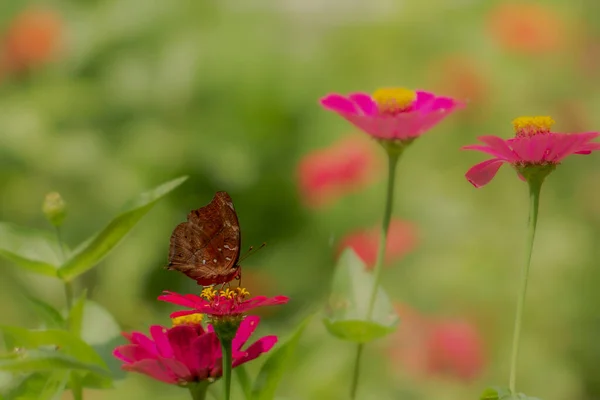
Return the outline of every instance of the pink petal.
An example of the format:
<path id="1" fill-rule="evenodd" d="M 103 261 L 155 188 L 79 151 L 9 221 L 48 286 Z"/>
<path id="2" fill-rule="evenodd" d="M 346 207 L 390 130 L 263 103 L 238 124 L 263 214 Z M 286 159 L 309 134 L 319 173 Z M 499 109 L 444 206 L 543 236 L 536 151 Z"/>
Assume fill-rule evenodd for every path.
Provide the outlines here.
<path id="1" fill-rule="evenodd" d="M 257 316 L 247 316 L 241 323 L 239 327 L 235 337 L 232 342 L 232 349 L 235 351 L 239 350 L 246 342 L 250 337 L 255 330 L 259 323 L 261 319 Z"/>
<path id="2" fill-rule="evenodd" d="M 197 310 L 181 310 L 183 311 L 179 311 L 171 313 L 170 316 L 171 319 L 176 318 L 183 316 L 187 316 L 189 315 L 201 313 Z"/>
<path id="3" fill-rule="evenodd" d="M 119 346 L 113 351 L 113 355 L 126 363 L 130 363 L 135 362 L 146 359 L 152 359 L 156 358 L 156 354 L 147 351 L 147 350 L 136 344 L 129 344 L 125 345 Z"/>
<path id="4" fill-rule="evenodd" d="M 276 344 L 278 340 L 276 336 L 267 336 L 260 339 L 254 343 L 247 349 L 244 357 L 233 359 L 233 368 L 243 363 L 253 360 L 263 353 L 267 352 Z"/>
<path id="5" fill-rule="evenodd" d="M 177 293 L 165 291 L 164 294 L 158 297 L 158 300 L 163 301 L 190 308 L 193 308 L 200 302 L 196 299 L 200 297 L 193 295 L 182 295 Z"/>
<path id="6" fill-rule="evenodd" d="M 198 332 L 193 326 L 185 325 L 181 325 L 172 328 L 167 332 L 167 336 L 170 346 L 172 349 L 173 358 L 179 360 L 189 367 L 191 372 L 195 374 L 195 364 L 192 362 L 188 362 L 191 352 L 193 342 L 198 336 Z"/>
<path id="7" fill-rule="evenodd" d="M 168 370 L 180 380 L 190 381 L 194 380 L 195 376 L 192 372 L 190 368 L 189 368 L 181 361 L 175 359 L 159 357 L 158 361 Z"/>
<path id="8" fill-rule="evenodd" d="M 434 100 L 436 96 L 433 93 L 424 91 L 416 91 L 416 95 L 417 95 L 415 102 L 413 104 L 413 109 L 417 110 L 422 109 L 429 106 Z"/>
<path id="9" fill-rule="evenodd" d="M 380 112 L 376 103 L 371 97 L 371 96 L 365 93 L 355 93 L 349 95 L 349 98 L 358 106 L 362 113 L 368 116 L 374 116 Z"/>
<path id="10" fill-rule="evenodd" d="M 328 110 L 343 114 L 357 114 L 358 110 L 353 102 L 347 98 L 341 95 L 337 94 L 331 94 L 326 96 L 320 100 L 321 105 Z"/>
<path id="11" fill-rule="evenodd" d="M 157 380 L 170 384 L 178 384 L 178 377 L 173 374 L 167 367 L 159 363 L 159 361 L 155 359 L 150 360 L 144 360 L 131 364 L 127 364 L 123 366 L 123 370 L 138 372 L 149 376 Z"/>
<path id="12" fill-rule="evenodd" d="M 467 145 L 469 146 L 464 146 L 460 149 L 465 150 L 473 150 L 482 152 L 493 156 L 499 158 L 505 158 L 503 154 L 495 149 L 492 148 L 487 146 L 479 145 Z"/>
<path id="13" fill-rule="evenodd" d="M 491 135 L 487 135 L 485 136 L 478 137 L 478 141 L 479 140 L 502 155 L 500 158 L 503 158 L 509 161 L 517 161 L 514 153 L 509 146 L 506 141 L 499 137 Z"/>
<path id="14" fill-rule="evenodd" d="M 166 328 L 158 325 L 154 325 L 150 327 L 150 332 L 155 343 L 159 354 L 164 357 L 173 357 L 173 352 L 166 334 L 165 335 Z"/>
<path id="15" fill-rule="evenodd" d="M 197 376 L 201 379 L 205 379 L 211 376 L 211 372 L 216 366 L 217 361 L 221 355 L 219 351 L 220 347 L 219 341 L 215 333 L 206 333 L 192 342 L 190 351 L 188 355 L 188 362 L 194 367 L 197 372 Z"/>
<path id="16" fill-rule="evenodd" d="M 132 342 L 132 343 L 137 344 L 143 348 L 149 353 L 158 355 L 158 352 L 155 343 L 150 339 L 143 334 L 138 332 L 134 332 L 131 334 Z"/>
<path id="17" fill-rule="evenodd" d="M 467 180 L 477 188 L 482 187 L 491 181 L 496 174 L 501 165 L 508 161 L 501 159 L 496 158 L 477 164 L 467 171 L 466 176 Z"/>

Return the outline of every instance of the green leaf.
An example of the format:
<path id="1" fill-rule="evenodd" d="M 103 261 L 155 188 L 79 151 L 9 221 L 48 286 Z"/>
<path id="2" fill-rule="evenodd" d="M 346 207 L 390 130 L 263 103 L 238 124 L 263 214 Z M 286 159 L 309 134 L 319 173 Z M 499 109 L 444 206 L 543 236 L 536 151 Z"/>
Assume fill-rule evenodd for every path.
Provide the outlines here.
<path id="1" fill-rule="evenodd" d="M 85 305 L 81 335 L 81 338 L 92 346 L 108 367 L 114 380 L 123 379 L 126 374 L 121 368 L 121 362 L 112 355 L 114 348 L 120 345 L 126 344 L 126 340 L 122 337 L 120 327 L 109 312 L 101 306 L 92 300 L 88 300 Z M 106 382 L 98 381 L 97 377 L 84 377 L 84 386 L 89 387 L 105 387 L 113 384 L 110 382 Z"/>
<path id="2" fill-rule="evenodd" d="M 55 329 L 60 329 L 64 328 L 65 324 L 64 319 L 59 311 L 49 304 L 39 299 L 33 297 L 26 294 L 24 295 L 33 310 L 37 313 L 42 320 L 46 328 Z"/>
<path id="3" fill-rule="evenodd" d="M 398 317 L 385 291 L 379 286 L 371 318 L 368 318 L 368 306 L 373 286 L 373 276 L 366 268 L 363 262 L 352 249 L 345 249 L 339 260 L 334 274 L 332 291 L 324 320 L 324 324 L 331 334 L 341 339 L 359 343 L 365 343 L 392 333 L 396 328 Z"/>
<path id="4" fill-rule="evenodd" d="M 312 315 L 304 320 L 298 327 L 291 337 L 287 339 L 284 343 L 277 345 L 270 353 L 269 357 L 263 365 L 255 381 L 252 391 L 252 400 L 274 400 L 275 392 L 281 380 L 286 369 L 288 368 L 301 336 L 312 317 Z"/>
<path id="5" fill-rule="evenodd" d="M 59 257 L 60 251 L 55 237 L 51 232 L 31 229 L 4 222 L 0 222 L 0 255 L 23 269 L 46 276 L 56 277 L 59 263 Z"/>
<path id="6" fill-rule="evenodd" d="M 48 350 L 21 350 L 19 352 L 0 357 L 0 370 L 6 371 L 17 372 L 57 371 L 58 370 L 78 370 L 91 371 L 101 375 L 107 375 L 108 371 L 95 364 L 85 363 L 71 356 L 56 351 Z"/>
<path id="7" fill-rule="evenodd" d="M 247 371 L 244 365 L 238 365 L 234 370 L 236 376 L 246 400 L 252 400 L 252 389 L 250 379 Z"/>
<path id="8" fill-rule="evenodd" d="M 84 309 L 86 301 L 87 295 L 87 290 L 83 290 L 80 296 L 74 303 L 69 313 L 68 318 L 68 325 L 69 331 L 73 333 L 75 336 L 80 337 L 82 329 L 84 314 Z"/>
<path id="9" fill-rule="evenodd" d="M 69 375 L 69 388 L 71 389 L 72 395 L 74 400 L 83 400 L 83 391 L 82 378 L 78 371 L 71 371 Z"/>
<path id="10" fill-rule="evenodd" d="M 480 400 L 540 400 L 540 399 L 528 396 L 522 393 L 518 393 L 518 394 L 512 397 L 511 392 L 508 388 L 500 387 L 489 387 L 484 390 L 480 397 Z"/>
<path id="11" fill-rule="evenodd" d="M 107 368 L 101 356 L 88 344 L 70 332 L 62 330 L 29 330 L 24 328 L 12 326 L 0 326 L 0 330 L 6 335 L 10 336 L 15 346 L 19 348 L 35 349 L 45 346 L 57 346 L 63 352 L 74 357 L 78 360 L 87 363 L 94 364 L 100 368 L 106 369 Z"/>
<path id="12" fill-rule="evenodd" d="M 70 258 L 62 265 L 58 272 L 59 277 L 65 280 L 71 280 L 81 274 L 92 268 L 100 262 L 124 237 L 136 224 L 155 204 L 160 199 L 177 187 L 187 179 L 187 177 L 181 177 L 163 184 L 150 191 L 143 193 L 133 200 L 129 204 L 125 211 L 112 220 L 105 228 L 74 251 Z"/>
<path id="13" fill-rule="evenodd" d="M 68 371 L 58 371 L 54 372 L 46 373 L 39 372 L 33 373 L 26 376 L 14 387 L 9 390 L 6 394 L 6 399 L 23 400 L 56 400 L 60 399 L 68 377 Z"/>

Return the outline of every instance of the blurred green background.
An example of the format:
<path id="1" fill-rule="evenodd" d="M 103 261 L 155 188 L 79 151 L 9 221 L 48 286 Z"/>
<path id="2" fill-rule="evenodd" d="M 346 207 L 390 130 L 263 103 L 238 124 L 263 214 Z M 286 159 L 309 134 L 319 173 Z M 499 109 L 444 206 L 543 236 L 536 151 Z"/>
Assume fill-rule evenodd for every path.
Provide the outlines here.
<path id="1" fill-rule="evenodd" d="M 318 106 L 318 99 L 330 92 L 373 91 L 380 86 L 419 88 L 470 100 L 467 109 L 451 116 L 413 144 L 400 161 L 394 215 L 418 226 L 419 245 L 384 271 L 385 286 L 394 301 L 439 318 L 468 319 L 480 332 L 485 359 L 475 380 L 464 380 L 449 371 L 415 375 L 395 351 L 397 336 L 368 345 L 361 384 L 362 399 L 475 399 L 486 385 L 506 383 L 519 271 L 524 257 L 527 214 L 527 188 L 506 166 L 488 187 L 476 191 L 463 177 L 467 169 L 486 156 L 458 150 L 483 134 L 512 135 L 511 119 L 521 115 L 552 115 L 558 131 L 588 131 L 600 128 L 600 29 L 596 18 L 600 11 L 597 0 L 525 2 L 450 0 L 411 1 L 393 0 L 169 0 L 61 0 L 33 3 L 15 0 L 0 1 L 0 30 L 3 42 L 0 85 L 0 220 L 49 230 L 40 208 L 46 192 L 59 191 L 68 204 L 68 218 L 63 229 L 66 242 L 74 245 L 106 224 L 125 202 L 136 194 L 180 175 L 190 175 L 187 182 L 159 203 L 103 263 L 78 281 L 77 290 L 88 286 L 92 298 L 113 313 L 124 330 L 146 330 L 151 323 L 169 324 L 168 315 L 172 308 L 155 300 L 163 289 L 195 293 L 197 287 L 181 274 L 164 270 L 171 231 L 190 211 L 209 202 L 216 190 L 227 190 L 235 202 L 246 247 L 267 241 L 268 246 L 246 261 L 242 267 L 252 294 L 284 294 L 292 298 L 287 306 L 264 310 L 260 331 L 287 335 L 303 316 L 325 303 L 339 242 L 348 232 L 377 226 L 382 215 L 383 172 L 369 184 L 319 208 L 307 206 L 299 196 L 297 167 L 303 157 L 353 133 L 351 125 Z M 570 158 L 548 179 L 543 191 L 522 342 L 518 386 L 521 391 L 548 400 L 600 399 L 600 319 L 598 312 L 600 209 L 600 159 L 593 155 Z M 316 317 L 304 336 L 295 363 L 279 389 L 281 399 L 347 399 L 354 345 L 331 338 Z M 27 274 L 0 260 L 0 323 L 36 327 L 35 315 L 16 299 L 23 290 L 60 307 L 64 301 L 60 282 Z M 86 399 L 185 399 L 188 393 L 131 373 L 112 390 L 86 392 Z M 262 362 L 260 358 L 249 367 L 252 374 Z M 14 55 L 24 45 L 27 57 Z M 41 19 L 21 17 L 41 12 Z"/>

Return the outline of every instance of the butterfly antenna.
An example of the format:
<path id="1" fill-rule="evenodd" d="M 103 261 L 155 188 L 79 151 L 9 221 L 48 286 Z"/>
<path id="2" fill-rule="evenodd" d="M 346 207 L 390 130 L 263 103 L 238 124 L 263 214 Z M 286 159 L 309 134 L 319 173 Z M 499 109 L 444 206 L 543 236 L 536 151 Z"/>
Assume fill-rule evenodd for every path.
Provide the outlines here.
<path id="1" fill-rule="evenodd" d="M 260 247 L 259 247 L 255 249 L 254 246 L 250 246 L 247 253 L 240 257 L 241 258 L 237 261 L 240 262 L 241 262 L 250 256 L 254 254 L 266 246 L 266 242 L 263 242 Z"/>

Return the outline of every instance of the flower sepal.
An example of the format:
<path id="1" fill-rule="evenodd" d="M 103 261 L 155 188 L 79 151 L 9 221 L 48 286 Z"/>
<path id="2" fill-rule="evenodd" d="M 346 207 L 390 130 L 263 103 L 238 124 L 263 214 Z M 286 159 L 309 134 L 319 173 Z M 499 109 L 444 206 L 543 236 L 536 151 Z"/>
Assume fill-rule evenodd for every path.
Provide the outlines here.
<path id="1" fill-rule="evenodd" d="M 243 319 L 243 315 L 237 315 L 235 316 L 230 316 L 212 317 L 210 320 L 216 334 L 221 342 L 231 342 L 235 337 L 239 327 Z"/>
<path id="2" fill-rule="evenodd" d="M 513 395 L 508 388 L 500 387 L 489 387 L 484 390 L 480 397 L 480 400 L 541 400 L 536 397 L 531 397 L 526 395 L 522 393 L 515 394 Z"/>
<path id="3" fill-rule="evenodd" d="M 400 156 L 403 152 L 409 145 L 413 143 L 416 138 L 414 137 L 410 137 L 412 138 L 391 140 L 377 139 L 377 142 L 383 147 L 386 152 L 390 155 Z"/>
<path id="4" fill-rule="evenodd" d="M 549 163 L 550 164 L 530 165 L 519 165 L 514 167 L 518 172 L 528 183 L 533 184 L 541 185 L 545 179 L 549 174 L 555 170 L 557 165 Z"/>
<path id="5" fill-rule="evenodd" d="M 363 262 L 352 249 L 345 249 L 339 260 L 334 277 L 332 292 L 326 312 L 324 323 L 329 333 L 343 340 L 359 343 L 366 343 L 385 336 L 395 331 L 398 321 L 398 317 L 385 291 L 379 286 L 373 310 L 372 317 L 368 318 L 369 311 L 370 291 L 373 285 L 373 276 L 366 268 Z"/>

